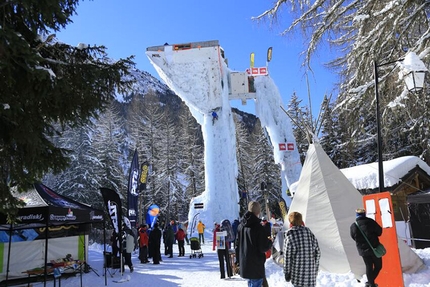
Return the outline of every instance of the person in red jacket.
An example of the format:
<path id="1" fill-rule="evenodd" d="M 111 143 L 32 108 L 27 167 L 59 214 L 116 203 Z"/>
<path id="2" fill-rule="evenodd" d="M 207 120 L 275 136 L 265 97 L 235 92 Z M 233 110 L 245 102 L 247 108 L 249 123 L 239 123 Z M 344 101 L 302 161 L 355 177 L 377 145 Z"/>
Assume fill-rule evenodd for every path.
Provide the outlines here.
<path id="1" fill-rule="evenodd" d="M 216 247 L 216 232 L 220 232 L 221 231 L 220 224 L 219 224 L 215 222 L 214 225 L 215 229 L 214 227 L 213 236 L 213 251 L 215 251 Z"/>
<path id="2" fill-rule="evenodd" d="M 186 236 L 186 235 L 183 229 L 181 228 L 179 228 L 175 235 L 175 237 L 177 241 L 178 245 L 179 253 L 178 257 L 182 257 L 186 255 L 185 254 L 184 240 Z"/>
<path id="3" fill-rule="evenodd" d="M 143 263 L 148 263 L 148 248 L 149 238 L 147 230 L 147 225 L 141 224 L 139 230 L 139 258 L 142 264 Z"/>

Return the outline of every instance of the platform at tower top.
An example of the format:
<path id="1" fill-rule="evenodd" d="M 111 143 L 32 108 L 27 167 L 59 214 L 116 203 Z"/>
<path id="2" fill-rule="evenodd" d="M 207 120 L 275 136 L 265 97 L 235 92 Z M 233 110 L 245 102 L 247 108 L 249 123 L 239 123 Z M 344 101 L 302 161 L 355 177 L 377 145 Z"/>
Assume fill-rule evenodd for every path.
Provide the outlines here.
<path id="1" fill-rule="evenodd" d="M 173 46 L 173 50 L 175 51 L 193 49 L 203 48 L 210 47 L 215 47 L 219 46 L 219 41 L 217 40 L 211 40 L 209 41 L 192 42 L 177 44 L 170 44 L 166 43 L 163 45 L 153 46 L 146 49 L 148 51 L 164 51 L 165 46 Z"/>

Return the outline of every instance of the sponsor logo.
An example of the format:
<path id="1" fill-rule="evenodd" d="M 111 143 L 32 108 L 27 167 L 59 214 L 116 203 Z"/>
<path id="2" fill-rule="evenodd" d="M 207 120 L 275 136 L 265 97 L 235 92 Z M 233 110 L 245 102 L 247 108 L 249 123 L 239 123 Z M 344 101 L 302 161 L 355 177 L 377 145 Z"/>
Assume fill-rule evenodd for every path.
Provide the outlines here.
<path id="1" fill-rule="evenodd" d="M 69 207 L 68 212 L 66 216 L 69 217 L 73 217 L 73 212 Z"/>
<path id="2" fill-rule="evenodd" d="M 115 232 L 119 233 L 118 218 L 117 207 L 116 203 L 109 200 L 108 202 L 108 206 L 109 214 L 111 218 L 113 226 L 115 230 Z"/>
<path id="3" fill-rule="evenodd" d="M 72 215 L 71 216 L 69 215 L 60 215 L 50 214 L 50 220 L 57 221 L 71 221 L 76 220 L 76 216 Z"/>
<path id="4" fill-rule="evenodd" d="M 139 173 L 137 169 L 134 169 L 132 174 L 132 178 L 131 187 L 130 193 L 135 196 L 138 196 L 137 188 L 138 186 L 138 175 Z"/>
<path id="5" fill-rule="evenodd" d="M 28 214 L 30 215 L 20 216 L 17 218 L 21 221 L 32 221 L 36 220 L 39 221 L 43 221 L 44 219 L 43 215 L 41 214 Z"/>
<path id="6" fill-rule="evenodd" d="M 93 220 L 103 220 L 103 215 L 94 215 L 94 211 L 90 211 L 90 219 Z"/>
<path id="7" fill-rule="evenodd" d="M 89 217 L 93 220 L 102 220 L 103 218 L 103 216 L 101 215 L 93 215 Z"/>
<path id="8" fill-rule="evenodd" d="M 103 220 L 103 216 L 101 215 L 95 215 L 93 210 L 92 212 L 91 210 L 90 215 L 90 219 L 93 220 Z"/>

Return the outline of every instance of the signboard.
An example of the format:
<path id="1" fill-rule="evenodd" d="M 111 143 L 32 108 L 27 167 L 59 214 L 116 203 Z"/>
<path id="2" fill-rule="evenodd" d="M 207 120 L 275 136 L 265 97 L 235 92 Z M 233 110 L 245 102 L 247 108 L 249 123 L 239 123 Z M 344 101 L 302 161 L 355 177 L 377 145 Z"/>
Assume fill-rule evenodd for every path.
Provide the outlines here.
<path id="1" fill-rule="evenodd" d="M 246 73 L 253 76 L 261 76 L 268 75 L 268 71 L 267 67 L 253 67 L 250 69 L 246 69 Z"/>
<path id="2" fill-rule="evenodd" d="M 221 231 L 223 232 L 216 232 L 216 245 L 217 249 L 226 249 L 226 240 L 227 232 L 225 231 Z"/>
<path id="3" fill-rule="evenodd" d="M 204 208 L 204 204 L 202 203 L 195 203 L 194 205 L 194 209 L 203 209 Z"/>
<path id="4" fill-rule="evenodd" d="M 282 151 L 293 151 L 295 150 L 295 146 L 294 143 L 279 143 L 279 150 Z"/>
<path id="5" fill-rule="evenodd" d="M 286 143 L 279 143 L 279 149 L 280 151 L 284 151 L 287 150 L 287 146 Z"/>

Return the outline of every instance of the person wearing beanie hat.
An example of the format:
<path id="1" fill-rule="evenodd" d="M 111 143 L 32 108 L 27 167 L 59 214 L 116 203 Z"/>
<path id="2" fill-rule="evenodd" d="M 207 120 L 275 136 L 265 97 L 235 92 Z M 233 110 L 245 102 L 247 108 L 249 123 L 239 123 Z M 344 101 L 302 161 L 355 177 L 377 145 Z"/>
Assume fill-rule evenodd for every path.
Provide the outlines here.
<path id="1" fill-rule="evenodd" d="M 356 216 L 357 218 L 360 217 L 366 216 L 366 210 L 362 208 L 358 208 L 357 210 L 356 208 Z"/>
<path id="2" fill-rule="evenodd" d="M 270 228 L 270 224 L 262 225 L 261 221 L 258 217 L 261 211 L 261 207 L 259 203 L 255 201 L 251 201 L 248 205 L 248 210 L 241 219 L 239 224 L 235 243 L 236 249 L 236 256 L 239 266 L 239 272 L 241 277 L 248 280 L 248 286 L 253 287 L 261 287 L 265 277 L 265 265 L 266 257 L 265 252 L 271 248 L 272 244 L 271 238 L 267 235 L 271 233 L 266 229 Z"/>
<path id="3" fill-rule="evenodd" d="M 356 221 L 350 227 L 350 234 L 352 239 L 356 242 L 356 246 L 359 254 L 362 257 L 366 267 L 366 273 L 368 281 L 365 283 L 365 287 L 375 287 L 379 286 L 374 282 L 382 268 L 382 258 L 376 257 L 372 249 L 362 233 L 363 232 L 373 247 L 379 246 L 379 238 L 382 234 L 382 227 L 375 221 L 373 219 L 366 216 L 366 210 L 363 208 L 359 208 L 355 210 L 356 216 Z M 361 230 L 360 232 L 359 227 Z"/>

